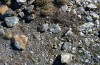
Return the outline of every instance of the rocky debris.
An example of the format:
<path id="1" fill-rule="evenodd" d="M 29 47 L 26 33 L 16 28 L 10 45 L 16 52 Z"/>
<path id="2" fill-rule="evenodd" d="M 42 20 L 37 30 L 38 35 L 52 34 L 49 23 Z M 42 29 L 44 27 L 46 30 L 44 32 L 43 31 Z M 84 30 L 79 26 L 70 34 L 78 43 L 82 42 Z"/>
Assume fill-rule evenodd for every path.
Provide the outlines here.
<path id="1" fill-rule="evenodd" d="M 48 30 L 53 33 L 57 33 L 61 31 L 61 27 L 57 24 L 52 24 L 49 28 Z"/>
<path id="2" fill-rule="evenodd" d="M 62 53 L 61 56 L 61 62 L 64 63 L 69 64 L 73 59 L 71 58 L 75 56 L 74 55 L 69 53 Z"/>
<path id="3" fill-rule="evenodd" d="M 1 6 L 0 7 L 0 14 L 4 15 L 8 10 L 8 6 L 7 5 L 3 5 Z"/>
<path id="4" fill-rule="evenodd" d="M 6 16 L 5 21 L 8 27 L 14 27 L 18 24 L 19 20 L 19 18 L 15 16 L 11 16 L 13 17 L 7 17 Z"/>
<path id="5" fill-rule="evenodd" d="M 79 31 L 83 31 L 88 30 L 89 31 L 90 29 L 91 31 L 94 26 L 94 23 L 90 22 L 89 22 L 87 23 L 86 23 L 80 26 L 79 25 L 79 29 L 78 27 Z"/>
<path id="6" fill-rule="evenodd" d="M 24 35 L 15 35 L 14 38 L 14 40 L 12 44 L 13 44 L 16 49 L 20 50 L 24 50 L 26 45 L 28 42 L 28 37 L 27 37 Z"/>
<path id="7" fill-rule="evenodd" d="M 69 29 L 65 35 L 73 36 L 72 28 L 69 28 Z"/>
<path id="8" fill-rule="evenodd" d="M 100 38 L 100 11 L 99 13 L 100 7 L 100 0 L 3 0 L 1 1 L 0 2 L 0 15 L 1 13 L 0 18 L 0 65 L 3 65 L 7 63 L 9 65 L 47 65 L 62 65 L 66 64 L 71 65 L 100 65 L 100 41 L 99 42 Z M 54 59 L 57 55 L 60 55 L 60 60 L 59 61 L 55 59 Z M 18 51 L 15 51 L 15 49 L 18 50 L 27 49 L 26 50 L 22 52 Z M 16 35 L 17 34 L 25 34 L 28 36 L 27 37 L 24 35 Z M 10 47 L 10 39 L 12 43 L 11 42 L 12 50 Z M 32 44 L 28 45 L 27 44 L 27 43 L 28 42 Z M 60 52 L 64 52 L 61 55 L 60 54 Z M 74 55 L 74 59 L 72 58 Z M 7 2 L 10 1 L 10 3 Z M 6 40 L 4 39 L 5 37 L 6 39 Z M 27 47 L 26 49 L 26 45 L 27 45 Z M 15 36 L 13 37 L 14 34 Z M 55 60 L 54 62 L 52 61 Z M 18 27 L 17 25 L 18 23 Z"/>

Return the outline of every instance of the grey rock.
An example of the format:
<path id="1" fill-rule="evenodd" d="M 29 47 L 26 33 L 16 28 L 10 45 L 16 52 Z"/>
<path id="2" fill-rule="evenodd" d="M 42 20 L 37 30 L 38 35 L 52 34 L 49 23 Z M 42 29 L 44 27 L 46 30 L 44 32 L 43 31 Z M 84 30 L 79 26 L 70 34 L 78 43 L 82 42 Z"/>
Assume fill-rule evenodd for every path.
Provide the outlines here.
<path id="1" fill-rule="evenodd" d="M 64 42 L 62 45 L 61 50 L 70 50 L 71 48 L 71 44 L 68 42 Z"/>
<path id="2" fill-rule="evenodd" d="M 8 27 L 12 27 L 16 26 L 17 23 L 18 25 L 19 18 L 15 16 L 11 16 L 13 17 L 7 17 L 6 16 L 5 21 Z"/>
<path id="3" fill-rule="evenodd" d="M 70 12 L 72 10 L 71 7 L 72 6 L 63 5 L 60 9 L 64 12 Z"/>
<path id="4" fill-rule="evenodd" d="M 65 35 L 68 35 L 73 36 L 72 28 L 70 28 Z"/>
<path id="5" fill-rule="evenodd" d="M 80 7 L 77 9 L 81 12 L 84 12 L 86 10 L 82 7 Z"/>
<path id="6" fill-rule="evenodd" d="M 76 47 L 73 47 L 72 49 L 72 53 L 76 53 Z"/>
<path id="7" fill-rule="evenodd" d="M 45 24 L 44 24 L 38 27 L 37 30 L 40 32 L 44 32 L 48 30 L 48 28 L 49 28 L 47 23 Z"/>
<path id="8" fill-rule="evenodd" d="M 85 42 L 86 46 L 89 46 L 90 44 L 90 42 L 88 38 L 85 38 Z"/>
<path id="9" fill-rule="evenodd" d="M 93 21 L 93 18 L 90 16 L 86 16 L 85 20 L 86 18 L 86 21 L 91 22 Z"/>
<path id="10" fill-rule="evenodd" d="M 20 17 L 24 17 L 24 14 L 25 13 L 21 12 L 18 14 Z"/>
<path id="11" fill-rule="evenodd" d="M 61 31 L 61 27 L 57 24 L 54 24 L 50 26 L 48 30 L 48 31 L 53 33 L 57 33 Z"/>

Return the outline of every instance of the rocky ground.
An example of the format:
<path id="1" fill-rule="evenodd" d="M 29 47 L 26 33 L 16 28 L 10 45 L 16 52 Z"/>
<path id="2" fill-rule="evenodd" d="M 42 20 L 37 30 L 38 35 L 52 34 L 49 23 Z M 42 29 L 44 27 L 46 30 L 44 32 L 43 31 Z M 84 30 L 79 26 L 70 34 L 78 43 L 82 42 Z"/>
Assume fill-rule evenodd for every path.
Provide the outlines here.
<path id="1" fill-rule="evenodd" d="M 100 65 L 100 0 L 0 0 L 0 65 Z"/>

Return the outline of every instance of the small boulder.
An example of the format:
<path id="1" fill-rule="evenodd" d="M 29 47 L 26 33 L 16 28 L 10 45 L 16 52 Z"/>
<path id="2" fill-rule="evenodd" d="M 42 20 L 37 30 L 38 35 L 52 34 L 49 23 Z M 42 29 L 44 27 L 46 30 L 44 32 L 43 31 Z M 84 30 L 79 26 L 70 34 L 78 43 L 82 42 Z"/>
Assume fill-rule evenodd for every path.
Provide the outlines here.
<path id="1" fill-rule="evenodd" d="M 27 37 L 24 35 L 15 35 L 14 38 L 14 43 L 13 44 L 16 49 L 20 50 L 24 50 L 26 45 L 28 41 L 28 37 Z"/>
<path id="2" fill-rule="evenodd" d="M 5 21 L 8 27 L 12 27 L 16 26 L 17 23 L 18 25 L 19 18 L 15 16 L 11 17 L 7 17 L 6 16 Z"/>

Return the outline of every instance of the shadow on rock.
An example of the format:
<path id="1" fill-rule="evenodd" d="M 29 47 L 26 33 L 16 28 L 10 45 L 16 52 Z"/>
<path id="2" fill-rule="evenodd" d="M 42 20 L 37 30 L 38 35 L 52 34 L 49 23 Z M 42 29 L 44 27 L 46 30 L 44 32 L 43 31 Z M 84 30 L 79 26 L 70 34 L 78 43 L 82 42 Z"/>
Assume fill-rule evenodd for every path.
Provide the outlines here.
<path id="1" fill-rule="evenodd" d="M 66 64 L 61 62 L 61 56 L 59 54 L 59 57 L 58 55 L 52 65 L 66 65 Z"/>
<path id="2" fill-rule="evenodd" d="M 18 51 L 22 51 L 22 49 L 18 49 L 15 45 L 15 42 L 13 38 L 11 41 L 11 45 L 12 49 Z"/>

